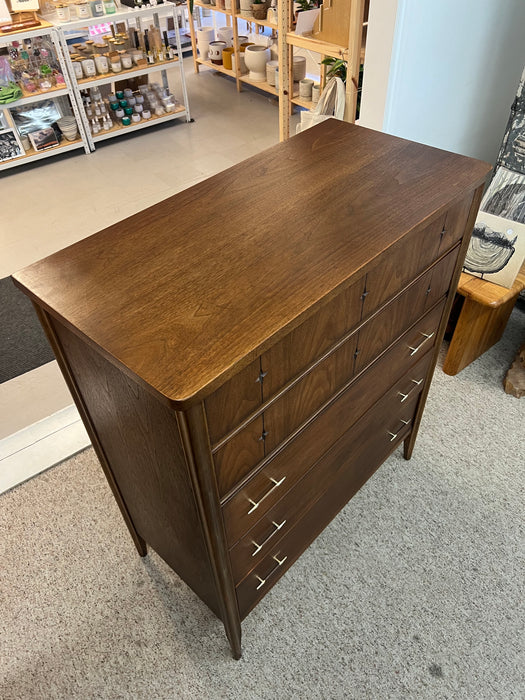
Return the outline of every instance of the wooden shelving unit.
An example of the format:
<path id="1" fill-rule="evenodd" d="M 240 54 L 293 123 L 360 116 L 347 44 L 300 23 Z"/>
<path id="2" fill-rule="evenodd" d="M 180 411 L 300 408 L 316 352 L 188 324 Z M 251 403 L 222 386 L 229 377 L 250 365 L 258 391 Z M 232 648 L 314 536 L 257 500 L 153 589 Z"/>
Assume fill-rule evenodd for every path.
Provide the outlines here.
<path id="1" fill-rule="evenodd" d="M 328 57 L 345 60 L 347 64 L 347 75 L 345 121 L 355 121 L 360 66 L 364 59 L 363 30 L 367 0 L 350 0 L 350 15 L 348 40 L 344 46 L 310 36 L 297 35 L 293 30 L 292 15 L 292 0 L 282 0 L 278 3 L 279 19 L 278 24 L 250 17 L 235 9 L 235 0 L 231 1 L 231 8 L 227 9 L 204 3 L 200 0 L 194 0 L 194 7 L 201 11 L 205 9 L 224 15 L 226 23 L 233 28 L 235 56 L 235 70 L 229 70 L 198 55 L 198 51 L 194 18 L 190 16 L 190 28 L 195 71 L 199 72 L 200 65 L 211 68 L 234 79 L 238 90 L 247 85 L 263 91 L 278 98 L 279 104 L 279 117 L 280 139 L 285 140 L 290 136 L 289 119 L 295 105 L 304 109 L 311 109 L 315 107 L 314 103 L 299 96 L 298 87 L 292 80 L 292 58 L 294 48 L 303 49 L 317 53 L 323 58 Z M 260 27 L 268 28 L 277 33 L 279 50 L 279 89 L 265 82 L 255 82 L 246 75 L 240 73 L 239 63 L 238 20 Z M 324 71 L 321 69 L 320 83 L 324 86 Z"/>
<path id="2" fill-rule="evenodd" d="M 350 0 L 350 10 L 348 39 L 346 46 L 318 39 L 312 36 L 297 35 L 292 29 L 292 0 L 282 0 L 278 5 L 279 13 L 279 70 L 280 74 L 279 89 L 279 128 L 281 141 L 288 139 L 290 135 L 290 116 L 294 104 L 310 110 L 314 105 L 310 102 L 302 99 L 293 93 L 292 65 L 293 48 L 296 47 L 319 53 L 322 59 L 330 57 L 347 61 L 345 121 L 355 122 L 360 68 L 364 58 L 363 30 L 366 12 L 367 0 Z M 322 73 L 320 85 L 324 85 L 324 77 Z"/>

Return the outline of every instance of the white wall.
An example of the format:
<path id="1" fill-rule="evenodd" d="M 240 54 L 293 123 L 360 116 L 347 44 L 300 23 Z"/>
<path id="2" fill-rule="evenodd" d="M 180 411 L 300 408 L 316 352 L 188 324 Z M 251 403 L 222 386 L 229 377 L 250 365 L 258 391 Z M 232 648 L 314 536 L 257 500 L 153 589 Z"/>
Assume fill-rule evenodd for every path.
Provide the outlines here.
<path id="1" fill-rule="evenodd" d="M 397 16 L 392 27 L 392 0 L 371 0 L 370 16 L 362 102 L 361 124 L 407 138 L 493 162 L 497 155 L 519 79 L 525 63 L 525 0 L 397 0 Z M 386 90 L 381 88 L 387 66 L 389 67 Z"/>

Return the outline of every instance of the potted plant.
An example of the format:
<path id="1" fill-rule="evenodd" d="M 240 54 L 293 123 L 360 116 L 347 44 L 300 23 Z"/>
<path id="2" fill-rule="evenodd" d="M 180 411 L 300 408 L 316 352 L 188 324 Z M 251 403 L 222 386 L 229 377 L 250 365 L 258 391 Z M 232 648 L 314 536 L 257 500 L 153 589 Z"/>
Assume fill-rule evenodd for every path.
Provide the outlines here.
<path id="1" fill-rule="evenodd" d="M 268 8 L 265 0 L 253 0 L 251 7 L 254 19 L 262 20 L 266 20 L 267 12 Z"/>
<path id="2" fill-rule="evenodd" d="M 327 57 L 320 62 L 328 67 L 326 74 L 326 78 L 339 77 L 346 85 L 347 75 L 347 62 L 341 59 L 331 57 Z M 361 63 L 359 74 L 357 96 L 356 115 L 356 119 L 359 117 L 364 67 Z"/>

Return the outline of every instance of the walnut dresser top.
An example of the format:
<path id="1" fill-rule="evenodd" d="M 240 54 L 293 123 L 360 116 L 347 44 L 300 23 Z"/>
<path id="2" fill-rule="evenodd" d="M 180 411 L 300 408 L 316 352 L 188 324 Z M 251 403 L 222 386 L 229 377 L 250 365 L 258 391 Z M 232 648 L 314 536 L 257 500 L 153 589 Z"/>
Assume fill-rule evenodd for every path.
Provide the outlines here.
<path id="1" fill-rule="evenodd" d="M 379 255 L 414 227 L 421 227 L 465 190 L 483 182 L 488 168 L 484 163 L 335 120 L 330 120 L 126 219 L 14 274 L 15 282 L 51 314 L 104 354 L 106 358 L 170 405 L 181 409 L 204 397 L 284 335 L 337 294 L 357 271 L 365 272 Z"/>

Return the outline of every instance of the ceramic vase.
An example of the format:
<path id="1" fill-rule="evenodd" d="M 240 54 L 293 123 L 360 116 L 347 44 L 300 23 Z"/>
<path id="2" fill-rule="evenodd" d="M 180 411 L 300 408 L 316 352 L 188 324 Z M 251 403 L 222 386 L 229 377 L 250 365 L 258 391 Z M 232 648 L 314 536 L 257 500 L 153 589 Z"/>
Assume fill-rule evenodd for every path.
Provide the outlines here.
<path id="1" fill-rule="evenodd" d="M 240 11 L 241 15 L 251 17 L 253 17 L 252 10 L 252 0 L 240 0 Z"/>
<path id="2" fill-rule="evenodd" d="M 306 74 L 306 58 L 303 56 L 293 56 L 293 81 L 297 82 L 305 78 Z"/>
<path id="3" fill-rule="evenodd" d="M 233 47 L 233 27 L 224 26 L 217 29 L 216 36 L 217 40 L 224 41 L 227 47 Z"/>
<path id="4" fill-rule="evenodd" d="M 200 58 L 204 60 L 208 60 L 209 46 L 210 42 L 215 40 L 215 30 L 211 27 L 203 27 L 197 30 L 197 45 L 199 52 Z"/>
<path id="5" fill-rule="evenodd" d="M 255 82 L 266 82 L 266 65 L 271 56 L 270 49 L 260 45 L 254 44 L 246 47 L 244 54 L 245 58 L 245 64 L 249 71 L 249 78 Z"/>

